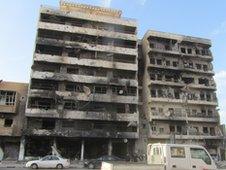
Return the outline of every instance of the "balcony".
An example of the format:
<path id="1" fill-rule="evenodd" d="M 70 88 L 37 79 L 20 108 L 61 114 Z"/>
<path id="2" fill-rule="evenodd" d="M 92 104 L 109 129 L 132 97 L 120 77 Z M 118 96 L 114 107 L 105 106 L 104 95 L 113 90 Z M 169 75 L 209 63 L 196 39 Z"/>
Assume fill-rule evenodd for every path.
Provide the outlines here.
<path id="1" fill-rule="evenodd" d="M 215 136 L 209 135 L 200 135 L 196 134 L 198 135 L 176 135 L 175 134 L 175 139 L 180 140 L 186 139 L 185 140 L 189 139 L 193 140 L 197 139 L 198 140 L 211 139 L 216 140 L 223 139 L 223 136 L 219 135 L 220 136 L 214 135 Z M 149 137 L 149 138 L 154 139 L 171 139 L 174 135 L 172 134 L 158 134 L 152 133 L 154 134 L 150 134 Z"/>
<path id="2" fill-rule="evenodd" d="M 122 96 L 114 94 L 96 94 L 98 93 L 87 95 L 84 93 L 75 92 L 71 92 L 55 91 L 55 92 L 47 90 L 43 90 L 31 89 L 29 93 L 29 96 L 32 97 L 55 98 L 56 96 L 60 97 L 65 100 L 75 100 L 88 101 L 107 102 L 132 104 L 137 104 L 138 102 L 138 97 L 136 96 Z"/>
<path id="3" fill-rule="evenodd" d="M 112 53 L 120 54 L 131 55 L 137 55 L 137 49 L 128 48 L 120 47 L 116 47 L 112 45 L 107 45 L 91 44 L 82 42 L 78 42 L 66 40 L 63 40 L 56 38 L 57 39 L 49 38 L 38 37 L 36 42 L 37 44 L 46 45 L 52 45 L 60 47 L 68 46 L 76 48 L 80 47 L 78 48 L 91 51 L 96 51 Z"/>
<path id="4" fill-rule="evenodd" d="M 72 65 L 88 66 L 92 67 L 105 68 L 116 69 L 133 71 L 137 71 L 137 65 L 135 64 L 126 63 L 109 61 L 100 60 L 90 59 L 80 59 L 72 57 L 59 56 L 55 55 L 41 54 L 35 53 L 34 57 L 34 61 L 48 62 L 52 63 L 56 63 Z"/>
<path id="5" fill-rule="evenodd" d="M 33 71 L 31 74 L 31 78 L 37 79 L 50 80 L 61 81 L 65 81 L 81 83 L 87 83 L 100 84 L 117 85 L 126 86 L 129 84 L 130 86 L 137 87 L 138 85 L 138 84 L 137 80 L 129 79 L 123 79 L 113 78 L 111 79 L 107 77 L 100 77 L 94 76 L 80 75 L 61 73 L 45 72 L 37 71 Z"/>
<path id="6" fill-rule="evenodd" d="M 116 39 L 128 40 L 133 41 L 137 41 L 137 39 L 136 35 L 122 33 L 110 31 L 101 30 L 89 28 L 82 27 L 82 28 L 77 26 L 65 25 L 53 23 L 50 23 L 39 21 L 38 26 L 39 29 L 45 29 L 57 31 L 64 32 L 74 33 L 90 35 L 90 36 L 105 37 Z"/>
<path id="7" fill-rule="evenodd" d="M 173 81 L 157 80 L 150 80 L 149 82 L 149 86 L 153 84 L 158 85 L 162 85 L 173 86 L 182 88 L 186 86 L 188 84 L 185 84 L 182 80 L 180 81 L 175 81 L 177 82 Z M 214 91 L 216 90 L 216 86 L 206 86 L 206 85 L 191 83 L 193 84 L 189 84 L 188 86 L 189 88 L 198 89 L 205 89 L 214 90 Z"/>
<path id="8" fill-rule="evenodd" d="M 27 135 L 42 136 L 49 136 L 68 137 L 79 137 L 100 138 L 120 138 L 124 139 L 126 138 L 131 139 L 135 139 L 139 138 L 139 136 L 138 132 L 121 132 L 102 130 L 77 130 L 71 129 L 67 128 L 69 129 L 52 130 L 40 129 L 28 129 L 23 132 Z"/>
<path id="9" fill-rule="evenodd" d="M 155 97 L 151 97 L 149 101 L 150 103 L 153 102 L 159 102 L 170 103 L 174 103 L 185 104 L 185 101 L 181 99 L 167 98 L 161 98 Z M 188 100 L 187 104 L 192 105 L 205 105 L 218 106 L 218 105 L 217 101 L 212 101 L 196 100 Z"/>
<path id="10" fill-rule="evenodd" d="M 138 113 L 132 113 L 134 114 L 128 113 L 114 113 L 102 112 L 86 111 L 82 111 L 72 110 L 74 111 L 64 109 L 63 112 L 63 114 L 59 111 L 56 109 L 47 109 L 49 110 L 44 109 L 32 108 L 27 108 L 26 111 L 26 116 L 31 117 L 53 118 L 71 119 L 78 120 L 95 120 L 114 121 L 126 121 L 130 122 L 131 121 L 135 121 L 137 122 L 139 118 L 138 115 Z"/>
<path id="11" fill-rule="evenodd" d="M 180 121 L 184 121 L 201 122 L 219 122 L 219 118 L 216 116 L 203 116 L 205 115 L 201 116 L 200 114 L 200 116 L 196 115 L 198 116 L 190 115 L 188 113 L 187 117 L 184 113 L 177 114 L 179 113 L 175 114 L 175 113 L 172 115 L 165 115 L 162 113 L 152 112 L 151 115 L 151 120 L 161 120 Z"/>

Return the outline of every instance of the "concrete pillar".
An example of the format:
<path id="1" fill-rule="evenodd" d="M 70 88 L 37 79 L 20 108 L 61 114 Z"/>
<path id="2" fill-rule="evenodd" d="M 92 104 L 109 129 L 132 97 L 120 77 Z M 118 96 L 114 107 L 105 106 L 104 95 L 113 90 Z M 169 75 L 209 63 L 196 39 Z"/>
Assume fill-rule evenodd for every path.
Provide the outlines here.
<path id="1" fill-rule="evenodd" d="M 108 155 L 111 156 L 112 154 L 113 147 L 112 146 L 112 141 L 113 140 L 109 139 L 108 146 Z"/>
<path id="2" fill-rule="evenodd" d="M 20 142 L 19 155 L 18 159 L 19 161 L 23 161 L 24 160 L 25 152 L 25 138 L 26 137 L 22 136 Z"/>
<path id="3" fill-rule="evenodd" d="M 81 153 L 80 160 L 83 161 L 84 159 L 84 151 L 85 143 L 84 138 L 81 142 Z"/>

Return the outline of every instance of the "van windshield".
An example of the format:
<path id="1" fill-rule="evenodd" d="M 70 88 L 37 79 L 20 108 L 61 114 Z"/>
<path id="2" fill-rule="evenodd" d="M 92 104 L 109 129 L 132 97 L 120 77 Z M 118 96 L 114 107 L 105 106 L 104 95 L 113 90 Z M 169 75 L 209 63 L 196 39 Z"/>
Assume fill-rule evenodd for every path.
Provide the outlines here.
<path id="1" fill-rule="evenodd" d="M 205 163 L 210 165 L 211 164 L 211 160 L 209 156 L 206 151 L 200 148 L 190 148 L 191 154 L 191 158 L 196 159 L 202 159 Z"/>

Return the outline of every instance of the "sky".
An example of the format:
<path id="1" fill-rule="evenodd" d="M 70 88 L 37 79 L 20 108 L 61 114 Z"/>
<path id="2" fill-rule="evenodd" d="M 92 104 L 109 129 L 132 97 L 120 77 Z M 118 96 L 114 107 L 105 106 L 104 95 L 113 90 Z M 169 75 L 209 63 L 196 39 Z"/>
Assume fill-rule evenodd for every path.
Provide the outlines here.
<path id="1" fill-rule="evenodd" d="M 217 93 L 219 104 L 219 110 L 221 117 L 221 122 L 226 124 L 226 61 L 224 58 L 226 54 L 226 0 L 145 0 L 69 0 L 72 2 L 82 3 L 119 9 L 123 11 L 123 17 L 134 18 L 138 20 L 138 37 L 141 38 L 148 29 L 174 33 L 199 37 L 208 38 L 212 40 L 212 48 L 211 48 L 214 58 L 214 63 L 215 79 L 217 83 Z M 29 82 L 31 65 L 32 61 L 37 24 L 40 6 L 45 5 L 56 7 L 59 7 L 59 0 L 2 0 L 0 4 L 0 19 L 1 23 L 0 28 L 0 79 L 7 81 Z"/>

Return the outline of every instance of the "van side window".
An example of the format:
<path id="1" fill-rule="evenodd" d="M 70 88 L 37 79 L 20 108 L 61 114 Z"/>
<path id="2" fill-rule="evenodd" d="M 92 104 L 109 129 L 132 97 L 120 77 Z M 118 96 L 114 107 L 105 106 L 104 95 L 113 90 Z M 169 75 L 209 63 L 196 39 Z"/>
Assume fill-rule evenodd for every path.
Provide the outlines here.
<path id="1" fill-rule="evenodd" d="M 206 151 L 200 148 L 190 148 L 191 156 L 191 158 L 196 159 L 202 159 L 206 164 L 211 165 L 211 160 L 209 156 L 206 152 Z"/>
<path id="2" fill-rule="evenodd" d="M 170 147 L 171 153 L 171 157 L 174 158 L 185 158 L 185 148 L 183 147 Z"/>

